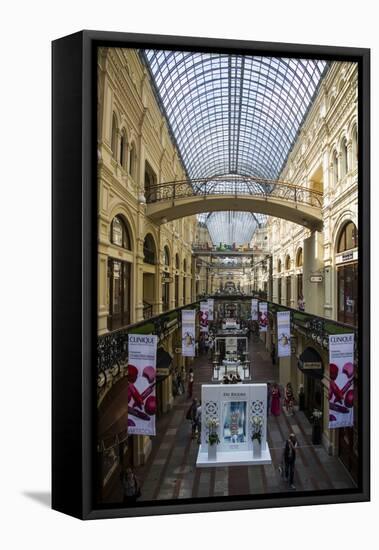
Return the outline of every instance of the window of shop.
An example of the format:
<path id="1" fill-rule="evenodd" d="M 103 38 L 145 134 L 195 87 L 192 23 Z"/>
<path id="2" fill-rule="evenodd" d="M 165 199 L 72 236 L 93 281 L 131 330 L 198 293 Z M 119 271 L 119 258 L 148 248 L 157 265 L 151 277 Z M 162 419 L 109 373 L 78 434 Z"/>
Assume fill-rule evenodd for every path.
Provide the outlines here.
<path id="1" fill-rule="evenodd" d="M 282 294 L 282 280 L 280 277 L 278 280 L 278 303 L 281 304 Z"/>
<path id="2" fill-rule="evenodd" d="M 358 317 L 358 262 L 353 262 L 353 263 L 339 267 L 337 271 L 338 285 L 338 321 L 348 324 L 357 325 Z"/>
<path id="3" fill-rule="evenodd" d="M 289 277 L 286 277 L 286 303 L 287 307 L 291 307 L 291 301 L 292 297 L 291 288 L 291 276 L 287 276 Z"/>
<path id="4" fill-rule="evenodd" d="M 348 222 L 344 227 L 341 233 L 338 243 L 337 252 L 339 253 L 347 251 L 357 247 L 358 245 L 358 234 L 356 226 L 353 222 Z"/>
<path id="5" fill-rule="evenodd" d="M 155 265 L 156 261 L 156 249 L 155 245 L 154 240 L 151 234 L 147 234 L 144 240 L 143 250 L 144 256 L 144 262 L 153 265 Z"/>
<path id="6" fill-rule="evenodd" d="M 169 310 L 169 301 L 170 297 L 169 290 L 169 282 L 165 281 L 162 285 L 162 307 L 164 312 Z"/>
<path id="7" fill-rule="evenodd" d="M 120 164 L 125 170 L 126 166 L 126 135 L 124 130 L 123 130 L 121 135 L 120 144 L 120 153 L 119 157 L 120 161 Z"/>
<path id="8" fill-rule="evenodd" d="M 287 270 L 287 271 L 291 269 L 291 260 L 289 255 L 287 255 L 285 261 L 285 270 Z"/>
<path id="9" fill-rule="evenodd" d="M 298 301 L 301 299 L 303 299 L 303 274 L 298 274 L 297 277 L 297 297 Z"/>
<path id="10" fill-rule="evenodd" d="M 175 308 L 179 307 L 179 276 L 177 275 L 175 275 Z"/>
<path id="11" fill-rule="evenodd" d="M 108 330 L 113 330 L 130 324 L 131 286 L 131 264 L 127 262 L 123 262 L 109 257 L 108 262 L 108 278 L 109 300 Z"/>
<path id="12" fill-rule="evenodd" d="M 186 277 L 183 277 L 183 305 L 185 305 L 186 301 Z"/>
<path id="13" fill-rule="evenodd" d="M 348 324 L 357 325 L 358 319 L 358 261 L 352 261 L 337 267 L 338 315 L 338 321 Z M 358 243 L 358 239 L 357 228 L 353 222 L 348 222 L 344 227 L 339 238 L 337 248 L 338 253 L 346 252 L 357 247 Z"/>
<path id="14" fill-rule="evenodd" d="M 150 165 L 146 160 L 145 164 L 144 187 L 146 200 L 150 202 L 155 200 L 156 196 L 156 190 L 157 178 L 155 173 Z"/>
<path id="15" fill-rule="evenodd" d="M 113 218 L 111 226 L 111 243 L 131 251 L 131 242 L 130 235 L 125 223 L 123 221 L 119 216 Z"/>
<path id="16" fill-rule="evenodd" d="M 136 151 L 134 143 L 132 143 L 129 150 L 129 173 L 132 178 L 136 177 L 135 176 L 136 160 Z"/>

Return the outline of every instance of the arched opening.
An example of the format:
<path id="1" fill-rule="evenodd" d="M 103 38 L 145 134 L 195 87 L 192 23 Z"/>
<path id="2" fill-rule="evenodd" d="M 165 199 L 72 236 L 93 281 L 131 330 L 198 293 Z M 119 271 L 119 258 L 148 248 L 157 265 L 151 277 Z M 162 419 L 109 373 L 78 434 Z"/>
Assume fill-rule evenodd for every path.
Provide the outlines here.
<path id="1" fill-rule="evenodd" d="M 152 317 L 154 313 L 154 303 L 156 300 L 156 272 L 150 267 L 156 265 L 157 261 L 157 252 L 155 242 L 153 237 L 149 232 L 145 237 L 143 247 L 144 263 L 147 264 L 143 274 L 143 315 L 145 319 Z"/>
<path id="2" fill-rule="evenodd" d="M 287 275 L 286 278 L 285 285 L 286 283 L 286 305 L 287 307 L 291 307 L 292 295 L 292 279 L 291 275 Z M 290 255 L 287 255 L 285 259 L 285 269 L 286 271 L 290 271 L 291 267 L 291 260 Z"/>
<path id="3" fill-rule="evenodd" d="M 183 305 L 185 305 L 187 300 L 186 301 L 187 283 L 186 273 L 187 271 L 187 263 L 185 258 L 183 261 L 183 287 L 182 291 L 183 301 Z"/>
<path id="4" fill-rule="evenodd" d="M 177 272 L 175 274 L 175 306 L 176 308 L 179 307 L 179 273 Z M 177 271 L 181 268 L 180 267 L 180 261 L 178 253 L 176 253 L 175 256 L 175 267 Z"/>
<path id="5" fill-rule="evenodd" d="M 129 163 L 128 161 L 129 167 L 129 174 L 134 180 L 136 173 L 136 150 L 134 142 L 132 142 L 129 149 Z"/>
<path id="6" fill-rule="evenodd" d="M 170 265 L 170 254 L 169 249 L 166 244 L 163 249 L 163 258 L 164 270 L 162 276 L 162 307 L 163 311 L 168 311 L 170 307 L 170 275 L 169 271 Z"/>
<path id="7" fill-rule="evenodd" d="M 154 201 L 156 196 L 156 191 L 157 177 L 154 171 L 148 162 L 146 160 L 145 164 L 144 185 L 145 195 L 146 201 Z"/>
<path id="8" fill-rule="evenodd" d="M 357 252 L 358 242 L 358 234 L 357 229 L 354 223 L 350 221 L 343 226 L 338 237 L 337 244 L 336 264 L 337 268 L 337 315 L 338 321 L 353 325 L 357 325 L 358 319 L 358 256 Z"/>
<path id="9" fill-rule="evenodd" d="M 332 162 L 333 182 L 336 186 L 339 180 L 339 176 L 338 157 L 337 153 L 334 149 L 332 156 Z"/>
<path id="10" fill-rule="evenodd" d="M 152 235 L 148 233 L 145 237 L 143 246 L 144 262 L 153 265 L 157 264 L 156 263 L 156 248 L 153 236 Z"/>
<path id="11" fill-rule="evenodd" d="M 127 144 L 125 130 L 123 130 L 121 134 L 120 143 L 120 152 L 119 156 L 120 164 L 124 170 L 125 168 L 126 170 L 126 142 Z"/>
<path id="12" fill-rule="evenodd" d="M 112 155 L 116 160 L 117 156 L 117 139 L 118 127 L 117 118 L 114 112 L 113 114 L 112 120 L 111 137 L 111 145 Z"/>
<path id="13" fill-rule="evenodd" d="M 357 126 L 354 126 L 352 133 L 352 168 L 356 167 L 358 163 L 358 137 Z"/>
<path id="14" fill-rule="evenodd" d="M 301 272 L 302 273 L 297 273 L 297 295 L 298 305 L 299 309 L 303 309 L 303 273 Z M 300 247 L 297 252 L 296 257 L 296 267 L 300 269 L 303 265 L 303 249 L 304 248 Z"/>
<path id="15" fill-rule="evenodd" d="M 108 291 L 108 312 L 107 326 L 110 331 L 130 324 L 131 318 L 131 269 L 132 265 L 130 261 L 122 261 L 118 258 L 108 257 L 108 264 L 107 285 Z M 110 228 L 110 242 L 114 245 L 128 250 L 132 250 L 132 243 L 129 230 L 125 221 L 118 215 L 113 218 Z"/>
<path id="16" fill-rule="evenodd" d="M 348 162 L 348 147 L 346 138 L 343 138 L 341 142 L 341 178 L 343 178 L 347 173 L 349 169 Z"/>
<path id="17" fill-rule="evenodd" d="M 324 373 L 323 361 L 321 356 L 317 350 L 312 347 L 306 347 L 299 357 L 298 367 L 304 375 L 305 413 L 310 419 L 315 409 L 322 411 L 323 413 L 323 390 L 322 381 Z"/>

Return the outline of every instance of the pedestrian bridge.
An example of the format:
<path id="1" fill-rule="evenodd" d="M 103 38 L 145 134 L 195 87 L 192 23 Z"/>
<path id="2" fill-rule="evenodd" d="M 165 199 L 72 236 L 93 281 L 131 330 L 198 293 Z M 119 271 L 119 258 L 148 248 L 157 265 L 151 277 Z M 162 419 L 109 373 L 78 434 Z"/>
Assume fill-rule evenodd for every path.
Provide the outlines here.
<path id="1" fill-rule="evenodd" d="M 147 206 L 147 215 L 158 224 L 204 212 L 221 211 L 246 211 L 254 213 L 260 213 L 288 220 L 311 229 L 322 230 L 322 217 L 321 213 L 323 198 L 322 192 L 279 180 L 271 180 L 233 175 L 228 176 L 171 182 L 151 186 L 144 190 Z"/>

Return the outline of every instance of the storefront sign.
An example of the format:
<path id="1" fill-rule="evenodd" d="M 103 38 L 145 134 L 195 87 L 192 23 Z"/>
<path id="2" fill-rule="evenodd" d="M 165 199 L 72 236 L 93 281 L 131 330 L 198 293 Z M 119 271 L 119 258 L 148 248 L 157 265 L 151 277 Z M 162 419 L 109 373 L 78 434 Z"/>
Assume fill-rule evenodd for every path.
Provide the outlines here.
<path id="1" fill-rule="evenodd" d="M 310 280 L 311 283 L 319 283 L 323 281 L 323 276 L 321 275 L 311 275 L 309 280 Z"/>
<path id="2" fill-rule="evenodd" d="M 157 335 L 147 335 L 129 334 L 128 339 L 128 434 L 151 435 L 155 435 L 156 401 L 155 387 L 156 381 Z"/>
<path id="3" fill-rule="evenodd" d="M 329 335 L 329 375 L 330 379 L 329 384 L 329 429 L 353 426 L 354 417 L 353 419 L 354 409 L 353 405 L 354 399 L 354 334 Z"/>
<path id="4" fill-rule="evenodd" d="M 208 321 L 213 321 L 214 319 L 214 299 L 208 299 Z"/>
<path id="5" fill-rule="evenodd" d="M 182 310 L 182 356 L 191 357 L 195 357 L 195 330 L 196 310 Z"/>
<path id="6" fill-rule="evenodd" d="M 208 332 L 208 301 L 202 301 L 204 302 L 200 302 L 200 332 Z"/>
<path id="7" fill-rule="evenodd" d="M 306 369 L 313 370 L 318 370 L 322 369 L 322 363 L 320 362 L 301 362 L 301 368 L 304 370 L 308 370 Z"/>
<path id="8" fill-rule="evenodd" d="M 358 249 L 354 249 L 356 250 L 351 250 L 337 255 L 336 258 L 336 264 L 339 264 L 347 262 L 356 261 L 358 260 Z"/>
<path id="9" fill-rule="evenodd" d="M 277 314 L 277 322 L 278 340 L 277 338 L 278 346 L 278 357 L 287 357 L 291 356 L 291 348 L 290 325 L 290 311 L 278 311 Z"/>
<path id="10" fill-rule="evenodd" d="M 258 319 L 258 300 L 256 299 L 252 299 L 251 302 L 251 318 L 253 321 L 257 321 Z"/>
<path id="11" fill-rule="evenodd" d="M 258 318 L 259 324 L 259 332 L 267 332 L 268 320 L 268 307 L 267 302 L 259 302 L 259 307 L 258 311 L 259 319 Z"/>

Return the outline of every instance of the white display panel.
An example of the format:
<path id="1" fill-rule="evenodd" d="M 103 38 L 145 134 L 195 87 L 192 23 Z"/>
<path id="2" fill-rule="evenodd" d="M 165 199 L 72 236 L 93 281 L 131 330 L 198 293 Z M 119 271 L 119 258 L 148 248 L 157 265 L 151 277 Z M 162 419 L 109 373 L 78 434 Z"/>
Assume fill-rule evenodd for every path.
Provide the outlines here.
<path id="1" fill-rule="evenodd" d="M 202 385 L 202 421 L 201 444 L 197 461 L 197 467 L 245 464 L 266 464 L 271 463 L 271 458 L 267 443 L 267 384 L 240 384 L 222 385 Z M 208 457 L 208 425 L 210 420 L 215 420 L 219 423 L 217 429 L 220 442 L 217 446 L 217 457 L 211 461 Z M 261 455 L 258 459 L 253 457 L 252 426 L 252 420 L 253 416 L 259 416 L 262 420 Z"/>

